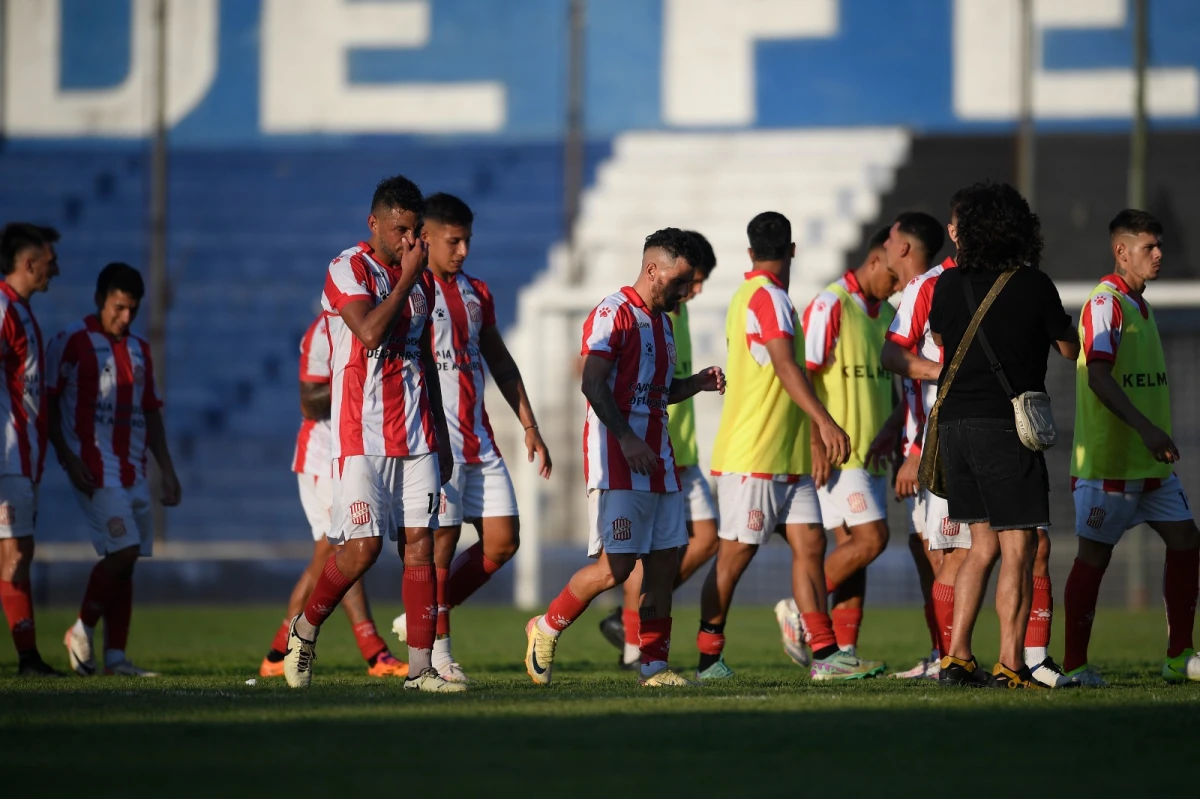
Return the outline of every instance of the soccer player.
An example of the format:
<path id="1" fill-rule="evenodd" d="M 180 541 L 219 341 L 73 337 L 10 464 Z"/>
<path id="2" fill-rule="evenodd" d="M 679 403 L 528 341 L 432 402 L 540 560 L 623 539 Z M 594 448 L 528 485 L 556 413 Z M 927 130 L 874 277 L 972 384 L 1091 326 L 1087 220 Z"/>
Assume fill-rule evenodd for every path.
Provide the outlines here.
<path id="1" fill-rule="evenodd" d="M 539 431 L 522 377 L 497 328 L 493 298 L 486 282 L 463 271 L 472 236 L 473 212 L 460 198 L 440 192 L 427 198 L 422 237 L 427 246 L 435 293 L 432 321 L 433 344 L 455 466 L 450 480 L 443 488 L 434 555 L 438 586 L 438 616 L 432 663 L 443 679 L 454 682 L 469 681 L 451 653 L 450 609 L 465 601 L 514 555 L 519 545 L 519 521 L 514 489 L 505 463 L 495 441 L 484 401 L 486 375 L 490 373 L 523 427 L 528 460 L 540 459 L 540 476 L 550 478 L 552 461 Z M 464 520 L 475 526 L 480 540 L 454 559 Z M 408 617 L 403 613 L 392 625 L 396 633 L 405 641 Z"/>
<path id="2" fill-rule="evenodd" d="M 526 624 L 527 645 L 525 666 L 535 684 L 550 684 L 558 637 L 600 593 L 627 581 L 640 558 L 643 570 L 639 631 L 641 660 L 639 683 L 649 687 L 687 686 L 693 684 L 668 667 L 671 627 L 672 588 L 678 572 L 679 548 L 687 544 L 683 499 L 667 425 L 667 407 L 701 391 L 724 391 L 724 377 L 720 367 L 710 367 L 679 381 L 672 378 L 678 354 L 667 312 L 690 293 L 695 265 L 702 259 L 696 239 L 678 228 L 665 228 L 646 237 L 640 274 L 634 284 L 603 299 L 584 322 L 582 391 L 589 400 L 584 432 L 585 466 L 591 522 L 589 556 L 599 559 L 577 571 L 544 613 Z"/>
<path id="3" fill-rule="evenodd" d="M 748 224 L 749 254 L 754 266 L 730 302 L 726 322 L 730 395 L 726 399 L 712 458 L 711 471 L 717 475 L 717 497 L 721 512 L 718 555 L 702 589 L 701 621 L 697 642 L 700 655 L 697 677 L 702 680 L 729 678 L 734 674 L 723 660 L 724 630 L 735 587 L 760 545 L 776 530 L 782 533 L 791 547 L 793 592 L 806 641 L 814 652 L 809 675 L 816 680 L 862 678 L 881 668 L 838 648 L 826 607 L 825 536 L 816 488 L 811 475 L 811 453 L 806 423 L 810 420 L 832 466 L 841 467 L 850 458 L 850 439 L 818 399 L 803 370 L 804 340 L 787 289 L 795 250 L 789 221 L 782 214 L 765 211 Z"/>
<path id="4" fill-rule="evenodd" d="M 6 376 L 4 392 L 0 392 L 0 420 L 4 420 L 0 440 L 3 446 L 3 459 L 0 463 L 0 597 L 18 655 L 19 676 L 64 676 L 44 662 L 37 648 L 30 578 L 37 508 L 37 488 L 43 472 L 46 438 L 46 409 L 43 339 L 29 302 L 33 294 L 48 291 L 50 282 L 59 272 L 54 244 L 60 239 L 57 230 L 27 223 L 9 223 L 0 234 L 0 321 L 0 355 Z"/>
<path id="5" fill-rule="evenodd" d="M 404 567 L 402 594 L 408 615 L 409 674 L 403 688 L 428 692 L 462 692 L 467 686 L 443 681 L 431 664 L 437 613 L 433 537 L 441 485 L 448 481 L 453 464 L 438 380 L 429 377 L 436 373 L 428 321 L 433 299 L 432 278 L 426 269 L 426 248 L 419 235 L 425 201 L 417 185 L 400 175 L 382 180 L 373 195 L 368 220 L 371 238 L 344 251 L 331 262 L 325 282 L 323 301 L 331 345 L 331 406 L 333 475 L 331 540 L 340 547 L 327 561 L 302 613 L 291 621 L 284 673 L 290 687 L 309 686 L 319 628 L 354 584 L 379 557 L 384 533 L 399 541 Z"/>
<path id="6" fill-rule="evenodd" d="M 685 503 L 685 516 L 689 542 L 682 554 L 675 584 L 676 589 L 690 578 L 699 568 L 716 554 L 717 544 L 716 508 L 705 476 L 700 469 L 695 427 L 693 400 L 688 398 L 670 410 L 668 428 Z M 600 622 L 601 633 L 623 653 L 617 661 L 620 668 L 632 671 L 640 665 L 639 633 L 638 629 L 641 575 L 640 562 L 623 586 L 623 605 Z M 687 303 L 702 292 L 703 285 L 716 265 L 716 256 L 709 241 L 697 231 L 687 231 L 700 245 L 700 261 L 695 266 L 693 283 L 689 294 L 670 312 L 677 357 L 674 374 L 675 381 L 684 379 L 692 375 L 692 351 Z"/>
<path id="7" fill-rule="evenodd" d="M 1108 226 L 1115 267 L 1092 292 L 1082 312 L 1079 329 L 1084 355 L 1077 364 L 1075 424 L 1072 471 L 1078 551 L 1065 591 L 1066 626 L 1064 667 L 1073 684 L 1100 688 L 1107 684 L 1088 660 L 1088 649 L 1100 585 L 1114 548 L 1126 529 L 1146 522 L 1166 544 L 1163 591 L 1169 640 L 1162 675 L 1167 682 L 1200 681 L 1200 658 L 1194 650 L 1192 635 L 1200 576 L 1200 534 L 1174 466 L 1181 456 L 1173 439 L 1167 367 L 1154 313 L 1142 294 L 1147 283 L 1157 279 L 1161 270 L 1163 229 L 1159 220 L 1144 211 L 1125 209 Z"/>
<path id="8" fill-rule="evenodd" d="M 101 617 L 105 620 L 103 664 L 104 674 L 139 677 L 159 676 L 132 663 L 125 653 L 131 621 L 133 593 L 132 578 L 137 559 L 152 555 L 153 533 L 150 492 L 146 474 L 146 451 L 153 453 L 162 477 L 162 504 L 169 507 L 180 504 L 182 490 L 170 456 L 149 344 L 129 331 L 145 294 L 141 274 L 129 264 L 116 262 L 104 266 L 97 279 L 95 296 L 96 312 L 59 333 L 47 347 L 48 435 L 60 464 L 64 468 L 91 531 L 95 550 L 101 558 L 90 574 L 77 621 L 63 636 L 71 669 L 81 676 L 92 676 L 98 671 L 94 656 L 94 629 Z"/>
<path id="9" fill-rule="evenodd" d="M 291 620 L 303 610 L 328 560 L 337 550 L 328 537 L 331 530 L 333 465 L 331 459 L 331 371 L 330 367 L 331 345 L 326 317 L 322 312 L 310 325 L 300 342 L 299 395 L 303 419 L 297 438 L 292 468 L 297 476 L 301 504 L 309 522 L 314 542 L 312 558 L 292 589 L 285 617 L 260 668 L 260 677 L 282 677 Z M 395 658 L 378 632 L 372 617 L 363 581 L 359 580 L 347 591 L 342 603 L 361 654 L 367 664 L 369 677 L 404 677 L 408 675 L 408 665 Z"/>

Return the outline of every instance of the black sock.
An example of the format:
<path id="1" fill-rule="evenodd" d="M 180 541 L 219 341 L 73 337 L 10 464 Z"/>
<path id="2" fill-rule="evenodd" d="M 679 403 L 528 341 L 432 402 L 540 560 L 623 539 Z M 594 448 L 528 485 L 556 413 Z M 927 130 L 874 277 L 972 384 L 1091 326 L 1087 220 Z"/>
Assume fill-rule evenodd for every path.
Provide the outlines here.
<path id="1" fill-rule="evenodd" d="M 367 663 L 369 668 L 374 666 L 378 660 L 382 652 L 378 653 L 367 660 Z"/>
<path id="2" fill-rule="evenodd" d="M 832 644 L 821 649 L 813 651 L 813 659 L 817 660 L 824 659 L 834 654 L 839 651 L 839 647 L 835 644 Z"/>
<path id="3" fill-rule="evenodd" d="M 285 659 L 286 653 L 272 648 L 266 655 L 266 661 L 273 663 L 277 663 L 282 661 Z"/>
<path id="4" fill-rule="evenodd" d="M 24 666 L 30 663 L 35 663 L 41 661 L 39 650 L 35 648 L 22 651 L 18 653 L 18 666 Z"/>
<path id="5" fill-rule="evenodd" d="M 700 653 L 698 671 L 704 671 L 720 660 L 721 654 L 708 654 Z M 723 635 L 725 623 L 708 623 L 701 620 L 700 627 L 700 632 L 715 635 Z"/>

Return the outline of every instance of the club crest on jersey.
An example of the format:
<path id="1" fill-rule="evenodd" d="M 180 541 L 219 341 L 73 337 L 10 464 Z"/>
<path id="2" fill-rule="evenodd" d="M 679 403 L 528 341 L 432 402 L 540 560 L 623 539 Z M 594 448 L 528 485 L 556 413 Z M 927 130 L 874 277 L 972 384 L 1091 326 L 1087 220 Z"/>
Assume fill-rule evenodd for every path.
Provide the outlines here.
<path id="1" fill-rule="evenodd" d="M 756 532 L 760 532 L 764 529 L 765 521 L 765 514 L 759 510 L 751 510 L 749 513 L 747 526 L 749 530 Z"/>
<path id="2" fill-rule="evenodd" d="M 125 537 L 127 530 L 122 517 L 113 517 L 107 520 L 107 527 L 110 537 L 117 539 Z"/>
<path id="3" fill-rule="evenodd" d="M 354 525 L 362 525 L 369 524 L 371 520 L 371 512 L 369 504 L 364 501 L 355 501 L 349 505 L 350 520 Z"/>
<path id="4" fill-rule="evenodd" d="M 675 346 L 673 342 L 668 341 L 666 345 L 667 352 L 669 360 L 672 364 L 676 363 L 677 358 L 677 354 Z"/>
<path id="5" fill-rule="evenodd" d="M 481 322 L 482 318 L 481 308 L 479 304 L 475 302 L 469 302 L 467 306 L 469 317 L 472 322 L 477 324 Z"/>
<path id="6" fill-rule="evenodd" d="M 427 314 L 427 306 L 424 293 L 419 291 L 414 291 L 410 297 L 410 303 L 413 316 L 423 316 Z"/>
<path id="7" fill-rule="evenodd" d="M 948 518 L 944 518 L 942 521 L 942 535 L 945 537 L 953 537 L 958 535 L 960 531 L 960 524 Z"/>
<path id="8" fill-rule="evenodd" d="M 16 515 L 12 505 L 7 502 L 0 503 L 0 525 L 11 526 L 16 523 Z"/>
<path id="9" fill-rule="evenodd" d="M 847 503 L 849 508 L 852 513 L 864 513 L 867 509 L 867 501 L 864 494 L 860 492 L 856 492 L 849 495 L 847 499 Z"/>
<path id="10" fill-rule="evenodd" d="M 631 539 L 632 533 L 632 527 L 631 520 L 627 518 L 622 517 L 614 520 L 612 524 L 613 535 L 614 541 L 627 541 Z"/>
<path id="11" fill-rule="evenodd" d="M 1086 522 L 1087 526 L 1093 529 L 1100 529 L 1104 522 L 1106 515 L 1106 510 L 1102 507 L 1093 507 L 1090 511 Z"/>

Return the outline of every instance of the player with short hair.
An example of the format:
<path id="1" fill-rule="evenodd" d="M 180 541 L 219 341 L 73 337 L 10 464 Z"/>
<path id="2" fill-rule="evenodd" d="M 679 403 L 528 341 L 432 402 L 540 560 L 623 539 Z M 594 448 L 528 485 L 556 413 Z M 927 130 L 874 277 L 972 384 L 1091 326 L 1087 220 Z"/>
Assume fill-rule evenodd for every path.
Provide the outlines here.
<path id="1" fill-rule="evenodd" d="M 1163 254 L 1161 221 L 1142 210 L 1125 209 L 1108 226 L 1115 267 L 1092 292 L 1082 312 L 1079 327 L 1084 357 L 1078 361 L 1076 375 L 1076 418 L 1071 469 L 1078 551 L 1065 590 L 1066 625 L 1064 667 L 1073 684 L 1091 687 L 1108 685 L 1088 660 L 1088 649 L 1100 585 L 1114 548 L 1126 530 L 1145 522 L 1162 538 L 1166 546 L 1163 586 L 1169 640 L 1162 675 L 1168 682 L 1200 681 L 1200 656 L 1195 653 L 1192 636 L 1200 574 L 1200 534 L 1174 466 L 1181 456 L 1173 439 L 1167 365 L 1153 310 L 1143 296 L 1146 284 L 1159 278 Z"/>
<path id="2" fill-rule="evenodd" d="M 88 580 L 78 618 L 63 638 L 71 668 L 80 676 L 92 676 L 98 671 L 94 656 L 94 629 L 101 617 L 105 620 L 104 674 L 155 678 L 159 674 L 135 666 L 126 655 L 133 600 L 132 576 L 138 559 L 152 554 L 154 536 L 150 490 L 146 474 L 147 450 L 154 455 L 162 478 L 161 502 L 168 508 L 179 504 L 182 490 L 169 451 L 162 413 L 163 404 L 156 391 L 152 353 L 147 341 L 130 333 L 146 289 L 140 272 L 124 262 L 107 263 L 97 278 L 95 296 L 96 311 L 58 334 L 47 347 L 49 437 L 92 532 L 93 545 L 100 558 Z"/>
<path id="3" fill-rule="evenodd" d="M 674 588 L 678 588 L 717 553 L 717 512 L 706 477 L 699 466 L 693 399 L 688 398 L 670 410 L 668 427 L 684 499 L 688 542 L 682 554 Z M 641 578 L 640 562 L 623 587 L 623 603 L 600 623 L 600 630 L 607 640 L 622 651 L 617 663 L 621 669 L 633 670 L 640 665 L 639 631 L 638 627 Z M 684 231 L 695 238 L 700 248 L 700 261 L 695 266 L 693 283 L 690 292 L 670 313 L 677 356 L 673 379 L 682 380 L 692 375 L 692 350 L 687 303 L 702 292 L 703 285 L 716 266 L 716 255 L 706 237 L 695 231 Z"/>
<path id="4" fill-rule="evenodd" d="M 513 557 L 519 545 L 519 521 L 515 493 L 507 467 L 495 441 L 484 400 L 486 377 L 489 372 L 523 427 L 528 460 L 540 459 L 540 475 L 548 480 L 552 470 L 551 458 L 539 430 L 522 377 L 497 327 L 494 302 L 488 285 L 462 268 L 469 253 L 474 215 L 467 204 L 451 194 L 439 193 L 427 198 L 422 237 L 429 249 L 428 264 L 435 291 L 432 320 L 433 347 L 449 429 L 455 467 L 449 482 L 443 486 L 434 555 L 438 584 L 438 617 L 432 664 L 444 680 L 467 683 L 467 677 L 451 653 L 450 609 L 461 604 Z M 454 555 L 465 520 L 478 531 L 479 540 L 455 559 Z M 402 641 L 406 638 L 407 615 L 397 616 L 392 627 Z"/>
<path id="5" fill-rule="evenodd" d="M 326 316 L 322 312 L 307 328 L 300 345 L 299 385 L 300 405 L 303 418 L 297 438 L 292 467 L 297 479 L 301 504 L 310 526 L 314 542 L 312 558 L 297 581 L 289 598 L 286 614 L 260 667 L 259 675 L 266 678 L 283 676 L 291 620 L 303 610 L 327 562 L 337 550 L 331 541 L 333 463 L 331 459 L 331 344 Z M 343 597 L 342 603 L 360 652 L 372 677 L 407 677 L 409 665 L 395 658 L 378 632 L 372 616 L 363 580 L 357 580 Z"/>
<path id="6" fill-rule="evenodd" d="M 673 687 L 693 684 L 669 668 L 672 592 L 679 565 L 679 548 L 687 544 L 683 499 L 668 428 L 667 406 L 704 391 L 724 391 L 724 377 L 720 367 L 710 367 L 679 381 L 672 378 L 678 354 L 667 312 L 689 293 L 701 255 L 695 238 L 676 228 L 665 228 L 646 237 L 640 273 L 635 283 L 603 299 L 584 322 L 582 391 L 589 400 L 584 432 L 585 466 L 591 524 L 588 556 L 599 559 L 577 571 L 544 613 L 526 624 L 527 645 L 525 665 L 535 684 L 550 684 L 558 637 L 601 592 L 626 582 L 640 558 L 643 568 L 639 632 L 641 661 L 638 683 L 648 687 Z"/>
<path id="7" fill-rule="evenodd" d="M 0 235 L 0 358 L 4 370 L 6 391 L 0 392 L 0 418 L 3 422 L 0 443 L 3 447 L 3 459 L 0 463 L 0 597 L 18 655 L 19 676 L 64 676 L 44 662 L 37 648 L 30 578 L 36 520 L 38 487 L 43 471 L 46 441 L 46 411 L 44 348 L 42 335 L 29 303 L 33 294 L 48 291 L 51 280 L 60 273 L 54 245 L 61 237 L 55 229 L 21 222 L 7 224 Z"/>
<path id="8" fill-rule="evenodd" d="M 816 680 L 853 679 L 875 674 L 881 664 L 862 660 L 838 648 L 826 606 L 826 583 L 824 571 L 825 532 L 812 471 L 807 423 L 811 420 L 831 465 L 842 466 L 850 459 L 850 438 L 819 401 L 803 370 L 804 337 L 787 291 L 795 250 L 789 221 L 782 214 L 765 211 L 748 224 L 749 252 L 753 267 L 732 299 L 726 317 L 730 395 L 726 399 L 712 458 L 721 515 L 718 555 L 703 587 L 697 644 L 701 655 L 696 675 L 700 680 L 725 679 L 734 675 L 723 659 L 724 629 L 736 585 L 757 551 L 773 532 L 782 532 L 793 552 L 793 592 L 806 642 L 814 651 L 809 675 Z"/>
<path id="9" fill-rule="evenodd" d="M 403 688 L 428 692 L 465 691 L 465 685 L 443 681 L 431 664 L 437 613 L 436 575 L 433 564 L 433 536 L 441 487 L 448 479 L 453 465 L 438 379 L 429 379 L 436 372 L 428 320 L 433 301 L 432 278 L 426 269 L 426 248 L 419 236 L 425 202 L 418 187 L 402 175 L 384 179 L 375 190 L 367 220 L 371 238 L 344 251 L 330 263 L 322 299 L 331 341 L 331 403 L 333 476 L 331 541 L 341 545 L 326 563 L 302 613 L 291 621 L 284 672 L 290 687 L 309 686 L 319 628 L 358 579 L 372 566 L 382 549 L 383 534 L 398 542 L 404 565 L 402 595 L 406 607 L 419 610 L 408 616 L 409 673 Z"/>

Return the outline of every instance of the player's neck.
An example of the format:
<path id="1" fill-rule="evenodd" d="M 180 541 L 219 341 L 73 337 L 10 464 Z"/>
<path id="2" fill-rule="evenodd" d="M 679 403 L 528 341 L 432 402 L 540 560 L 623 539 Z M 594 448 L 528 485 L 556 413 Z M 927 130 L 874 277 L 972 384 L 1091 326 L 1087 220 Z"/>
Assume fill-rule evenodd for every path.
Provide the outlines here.
<path id="1" fill-rule="evenodd" d="M 379 242 L 376 238 L 372 237 L 367 243 L 371 248 L 371 258 L 381 265 L 389 269 L 393 269 L 399 266 L 399 262 L 393 262 L 385 253 Z"/>
<path id="2" fill-rule="evenodd" d="M 438 267 L 431 262 L 428 267 L 437 279 L 442 282 L 448 282 L 452 281 L 456 273 Z"/>
<path id="3" fill-rule="evenodd" d="M 5 276 L 4 281 L 15 294 L 23 301 L 28 302 L 34 292 L 19 275 L 13 274 Z"/>
<path id="4" fill-rule="evenodd" d="M 649 285 L 640 278 L 631 286 L 640 298 L 643 304 L 650 313 L 655 314 L 661 313 L 664 309 L 655 308 L 652 299 Z"/>
<path id="5" fill-rule="evenodd" d="M 1146 281 L 1134 275 L 1117 264 L 1114 268 L 1114 274 L 1122 279 L 1133 294 L 1140 295 L 1143 293 Z"/>
<path id="6" fill-rule="evenodd" d="M 767 272 L 777 277 L 786 289 L 790 280 L 790 272 L 791 260 L 779 260 L 765 261 L 752 261 L 752 267 L 753 271 L 760 272 Z"/>
<path id="7" fill-rule="evenodd" d="M 906 262 L 900 272 L 902 287 L 906 285 L 912 280 L 926 273 L 930 268 L 930 264 L 922 261 L 913 260 Z"/>

